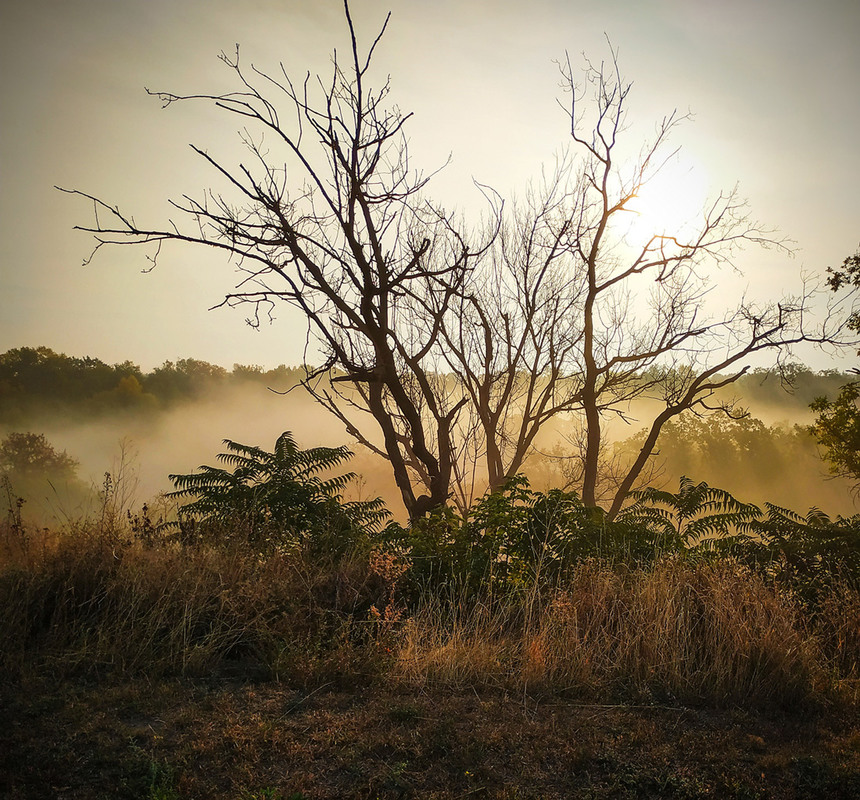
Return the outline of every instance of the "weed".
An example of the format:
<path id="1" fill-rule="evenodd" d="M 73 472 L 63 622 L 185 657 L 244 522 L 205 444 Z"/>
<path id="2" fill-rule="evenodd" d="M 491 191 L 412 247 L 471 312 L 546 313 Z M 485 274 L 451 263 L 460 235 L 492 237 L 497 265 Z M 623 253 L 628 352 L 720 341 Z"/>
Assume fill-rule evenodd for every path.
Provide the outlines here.
<path id="1" fill-rule="evenodd" d="M 422 714 L 421 707 L 413 703 L 404 703 L 404 704 L 393 706 L 388 712 L 388 716 L 392 721 L 403 724 L 413 723 L 421 718 Z"/>
<path id="2" fill-rule="evenodd" d="M 241 800 L 308 800 L 302 792 L 291 793 L 285 797 L 279 790 L 272 788 L 264 788 L 242 795 Z"/>
<path id="3" fill-rule="evenodd" d="M 165 762 L 161 762 L 151 761 L 149 771 L 149 787 L 148 800 L 179 800 L 179 795 L 176 785 L 176 778 L 174 769 Z"/>

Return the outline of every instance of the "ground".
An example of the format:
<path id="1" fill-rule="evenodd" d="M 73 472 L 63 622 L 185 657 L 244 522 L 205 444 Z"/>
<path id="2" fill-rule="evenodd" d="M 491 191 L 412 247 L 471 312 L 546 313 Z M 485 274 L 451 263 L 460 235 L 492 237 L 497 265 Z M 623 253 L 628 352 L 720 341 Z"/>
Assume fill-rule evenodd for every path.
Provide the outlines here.
<path id="1" fill-rule="evenodd" d="M 666 705 L 597 705 L 560 698 L 517 697 L 492 689 L 458 691 L 438 689 L 414 691 L 367 682 L 350 689 L 333 685 L 301 690 L 271 681 L 253 683 L 234 680 L 51 680 L 41 677 L 4 685 L 0 695 L 0 797 L 18 800 L 121 798 L 235 800 L 310 800 L 314 798 L 745 798 L 860 798 L 860 711 L 831 708 L 777 710 L 708 709 Z"/>

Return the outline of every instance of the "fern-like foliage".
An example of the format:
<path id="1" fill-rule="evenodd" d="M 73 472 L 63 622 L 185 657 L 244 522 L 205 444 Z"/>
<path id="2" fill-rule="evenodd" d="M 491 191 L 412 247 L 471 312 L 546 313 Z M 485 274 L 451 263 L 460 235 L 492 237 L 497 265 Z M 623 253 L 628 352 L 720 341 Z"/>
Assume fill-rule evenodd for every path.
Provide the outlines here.
<path id="1" fill-rule="evenodd" d="M 201 466 L 196 473 L 169 475 L 176 489 L 167 496 L 191 500 L 180 507 L 180 514 L 187 520 L 193 520 L 198 526 L 240 530 L 250 539 L 258 541 L 263 539 L 299 542 L 320 538 L 320 533 L 326 533 L 325 539 L 377 532 L 390 515 L 381 500 L 342 502 L 342 491 L 355 476 L 352 472 L 324 478 L 323 474 L 341 465 L 353 455 L 347 447 L 301 449 L 290 431 L 286 431 L 278 437 L 273 452 L 225 439 L 226 452 L 216 456 L 227 468 Z"/>
<path id="2" fill-rule="evenodd" d="M 739 501 L 726 491 L 709 485 L 705 482 L 695 483 L 688 477 L 682 475 L 677 493 L 650 487 L 633 493 L 635 503 L 623 513 L 622 519 L 629 524 L 646 526 L 661 533 L 666 542 L 684 548 L 699 544 L 710 538 L 746 532 L 753 521 L 762 514 L 757 506 Z"/>
<path id="3" fill-rule="evenodd" d="M 804 515 L 769 503 L 763 508 L 738 500 L 727 491 L 682 477 L 676 492 L 651 487 L 635 493 L 633 503 L 612 521 L 598 508 L 586 507 L 576 493 L 554 489 L 547 492 L 533 491 L 524 476 L 514 476 L 505 485 L 481 498 L 465 517 L 458 516 L 452 508 L 443 509 L 406 529 L 390 526 L 386 537 L 400 551 L 410 553 L 410 576 L 419 591 L 454 585 L 474 596 L 499 589 L 528 590 L 540 583 L 558 586 L 583 559 L 596 558 L 615 562 L 647 564 L 666 556 L 712 560 L 726 557 L 810 602 L 813 608 L 822 588 L 836 581 L 860 588 L 860 516 L 832 518 L 816 507 Z"/>
<path id="4" fill-rule="evenodd" d="M 757 545 L 747 549 L 758 555 L 759 562 L 768 563 L 771 571 L 806 588 L 822 582 L 822 578 L 842 577 L 860 586 L 860 515 L 832 518 L 818 508 L 813 508 L 805 515 L 766 502 L 766 515 L 752 522 L 749 529 Z"/>

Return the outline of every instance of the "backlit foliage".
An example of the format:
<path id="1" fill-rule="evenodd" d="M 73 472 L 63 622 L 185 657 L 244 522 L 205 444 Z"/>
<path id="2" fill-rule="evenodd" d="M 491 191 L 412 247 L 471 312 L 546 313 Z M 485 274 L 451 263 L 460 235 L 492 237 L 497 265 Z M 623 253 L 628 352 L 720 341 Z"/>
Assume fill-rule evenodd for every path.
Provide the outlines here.
<path id="1" fill-rule="evenodd" d="M 860 482 L 860 410 L 857 403 L 860 391 L 857 383 L 849 383 L 842 388 L 835 400 L 830 401 L 823 397 L 818 398 L 809 406 L 819 415 L 810 430 L 824 449 L 833 474 Z"/>
<path id="2" fill-rule="evenodd" d="M 347 461 L 352 455 L 347 447 L 317 447 L 304 450 L 298 446 L 291 432 L 286 431 L 277 439 L 273 452 L 224 439 L 228 451 L 217 456 L 227 467 L 200 466 L 198 473 L 169 475 L 176 488 L 168 496 L 192 500 L 179 508 L 186 529 L 193 520 L 198 531 L 239 532 L 250 540 L 273 543 L 301 543 L 318 539 L 323 531 L 328 547 L 343 548 L 361 532 L 374 533 L 389 515 L 380 499 L 344 502 L 340 494 L 356 475 L 350 472 L 330 477 L 322 476 Z"/>

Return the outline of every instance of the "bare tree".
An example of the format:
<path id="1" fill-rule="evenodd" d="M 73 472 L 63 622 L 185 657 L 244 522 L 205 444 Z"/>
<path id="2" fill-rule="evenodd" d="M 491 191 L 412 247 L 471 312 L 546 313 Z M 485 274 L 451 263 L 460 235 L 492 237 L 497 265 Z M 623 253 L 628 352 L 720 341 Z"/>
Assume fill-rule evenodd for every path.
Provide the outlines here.
<path id="1" fill-rule="evenodd" d="M 472 247 L 449 215 L 422 195 L 430 176 L 412 170 L 404 128 L 410 117 L 389 102 L 389 82 L 376 91 L 367 85 L 367 73 L 389 18 L 366 53 L 361 53 L 348 3 L 343 2 L 351 48 L 345 64 L 335 51 L 330 79 L 308 76 L 296 86 L 283 66 L 275 76 L 240 63 L 239 52 L 221 59 L 235 73 L 239 89 L 223 95 L 181 95 L 155 91 L 164 106 L 186 100 L 205 100 L 243 121 L 250 162 L 229 168 L 201 148 L 192 148 L 223 177 L 231 196 L 211 192 L 201 200 L 186 196 L 174 205 L 192 224 L 158 229 L 143 228 L 113 205 L 76 190 L 94 203 L 95 223 L 81 228 L 96 235 L 96 250 L 107 244 L 153 244 L 155 260 L 163 242 L 183 241 L 226 251 L 247 275 L 223 303 L 253 305 L 253 324 L 278 300 L 301 309 L 324 356 L 324 363 L 307 374 L 306 386 L 360 441 L 389 460 L 406 509 L 412 519 L 448 501 L 454 460 L 452 429 L 467 398 L 456 395 L 440 369 L 441 320 L 483 246 Z M 380 432 L 374 437 L 354 416 L 370 414 Z"/>
<path id="2" fill-rule="evenodd" d="M 631 213 L 634 199 L 674 153 L 667 148 L 669 136 L 683 118 L 673 114 L 663 119 L 636 159 L 624 159 L 621 143 L 625 129 L 626 106 L 631 86 L 621 78 L 614 53 L 610 62 L 598 65 L 587 62 L 583 84 L 577 84 L 569 59 L 561 68 L 570 97 L 569 112 L 572 147 L 577 154 L 574 190 L 565 213 L 557 216 L 555 222 L 580 316 L 575 344 L 566 355 L 567 372 L 575 375 L 583 429 L 582 499 L 588 506 L 597 506 L 601 453 L 605 446 L 605 420 L 608 415 L 626 416 L 633 400 L 650 400 L 657 410 L 647 423 L 643 446 L 620 476 L 608 502 L 608 516 L 615 516 L 653 454 L 663 425 L 684 411 L 737 413 L 732 403 L 714 401 L 715 393 L 745 374 L 752 356 L 770 351 L 778 361 L 789 357 L 792 346 L 802 343 L 835 343 L 841 328 L 831 315 L 815 328 L 810 321 L 810 307 L 815 291 L 805 286 L 797 296 L 757 303 L 741 298 L 735 306 L 715 311 L 711 295 L 714 268 L 732 268 L 740 245 L 788 248 L 752 219 L 734 191 L 722 194 L 701 210 L 695 229 L 684 233 L 655 232 L 638 244 L 625 235 L 620 219 Z"/>
<path id="3" fill-rule="evenodd" d="M 465 509 L 483 480 L 494 490 L 521 469 L 543 427 L 560 415 L 575 414 L 582 421 L 582 498 L 589 505 L 597 505 L 607 415 L 627 416 L 632 400 L 646 397 L 660 404 L 637 458 L 618 477 L 609 499 L 609 515 L 616 514 L 653 453 L 662 425 L 685 410 L 711 411 L 714 392 L 742 375 L 748 357 L 767 349 L 783 355 L 794 343 L 832 341 L 833 330 L 808 331 L 805 324 L 809 294 L 759 306 L 743 301 L 721 316 L 707 312 L 707 266 L 728 266 L 740 244 L 780 245 L 749 217 L 733 193 L 722 195 L 703 211 L 698 232 L 684 237 L 657 233 L 634 250 L 615 224 L 664 162 L 665 144 L 679 117 L 666 117 L 634 163 L 618 156 L 630 86 L 621 80 L 614 57 L 608 67 L 588 66 L 585 77 L 594 118 L 588 124 L 580 114 L 585 98 L 568 63 L 561 68 L 570 93 L 571 148 L 549 176 L 506 210 L 496 194 L 485 188 L 490 221 L 478 236 L 424 196 L 430 176 L 412 170 L 405 129 L 410 117 L 390 102 L 388 80 L 376 91 L 367 84 L 371 61 L 389 20 L 365 52 L 360 50 L 348 2 L 343 1 L 350 43 L 346 61 L 334 54 L 331 77 L 292 82 L 284 66 L 274 75 L 240 63 L 239 54 L 221 57 L 237 78 L 238 90 L 218 95 L 155 94 L 165 106 L 189 100 L 209 102 L 243 123 L 250 161 L 229 167 L 199 147 L 193 148 L 220 176 L 226 190 L 175 202 L 186 223 L 150 229 L 93 195 L 73 190 L 93 203 L 95 251 L 108 244 L 151 244 L 155 262 L 163 242 L 187 242 L 223 251 L 236 261 L 245 276 L 224 304 L 251 304 L 254 325 L 279 301 L 301 310 L 324 361 L 306 374 L 305 385 L 357 440 L 388 460 L 411 520 L 454 498 Z"/>
<path id="4" fill-rule="evenodd" d="M 582 337 L 583 286 L 568 256 L 569 210 L 576 197 L 575 187 L 569 186 L 569 164 L 561 160 L 554 172 L 527 192 L 522 202 L 510 203 L 497 235 L 471 272 L 443 320 L 444 351 L 450 370 L 456 375 L 469 402 L 471 449 L 458 473 L 458 491 L 465 505 L 476 484 L 474 462 L 484 461 L 478 478 L 494 490 L 520 471 L 533 449 L 537 435 L 554 417 L 581 408 L 581 383 L 576 353 Z"/>
<path id="5" fill-rule="evenodd" d="M 624 134 L 630 84 L 622 80 L 614 53 L 608 64 L 586 64 L 583 84 L 577 84 L 569 59 L 560 68 L 569 94 L 570 148 L 559 158 L 554 170 L 528 191 L 523 202 L 507 204 L 498 234 L 465 278 L 446 314 L 440 314 L 446 359 L 469 401 L 471 448 L 459 450 L 464 461 L 456 470 L 460 500 L 467 506 L 479 459 L 484 464 L 480 475 L 493 491 L 522 469 L 540 431 L 554 418 L 570 417 L 576 430 L 571 439 L 580 468 L 567 470 L 588 506 L 605 505 L 613 518 L 639 480 L 653 476 L 652 457 L 663 425 L 683 412 L 739 414 L 733 403 L 715 400 L 715 392 L 740 378 L 753 355 L 770 350 L 778 360 L 789 358 L 793 344 L 836 342 L 840 330 L 831 317 L 814 330 L 807 321 L 814 290 L 804 288 L 799 296 L 758 304 L 742 299 L 733 307 L 712 308 L 712 277 L 719 268 L 739 271 L 733 260 L 743 244 L 789 249 L 750 217 L 735 192 L 722 194 L 701 210 L 698 223 L 684 233 L 657 232 L 636 243 L 622 220 L 632 216 L 636 198 L 676 153 L 669 145 L 670 134 L 685 118 L 673 113 L 658 124 L 654 137 L 631 159 Z M 648 421 L 642 448 L 626 465 L 611 454 L 606 435 L 607 416 L 630 420 L 633 402 L 647 399 L 654 416 Z"/>

